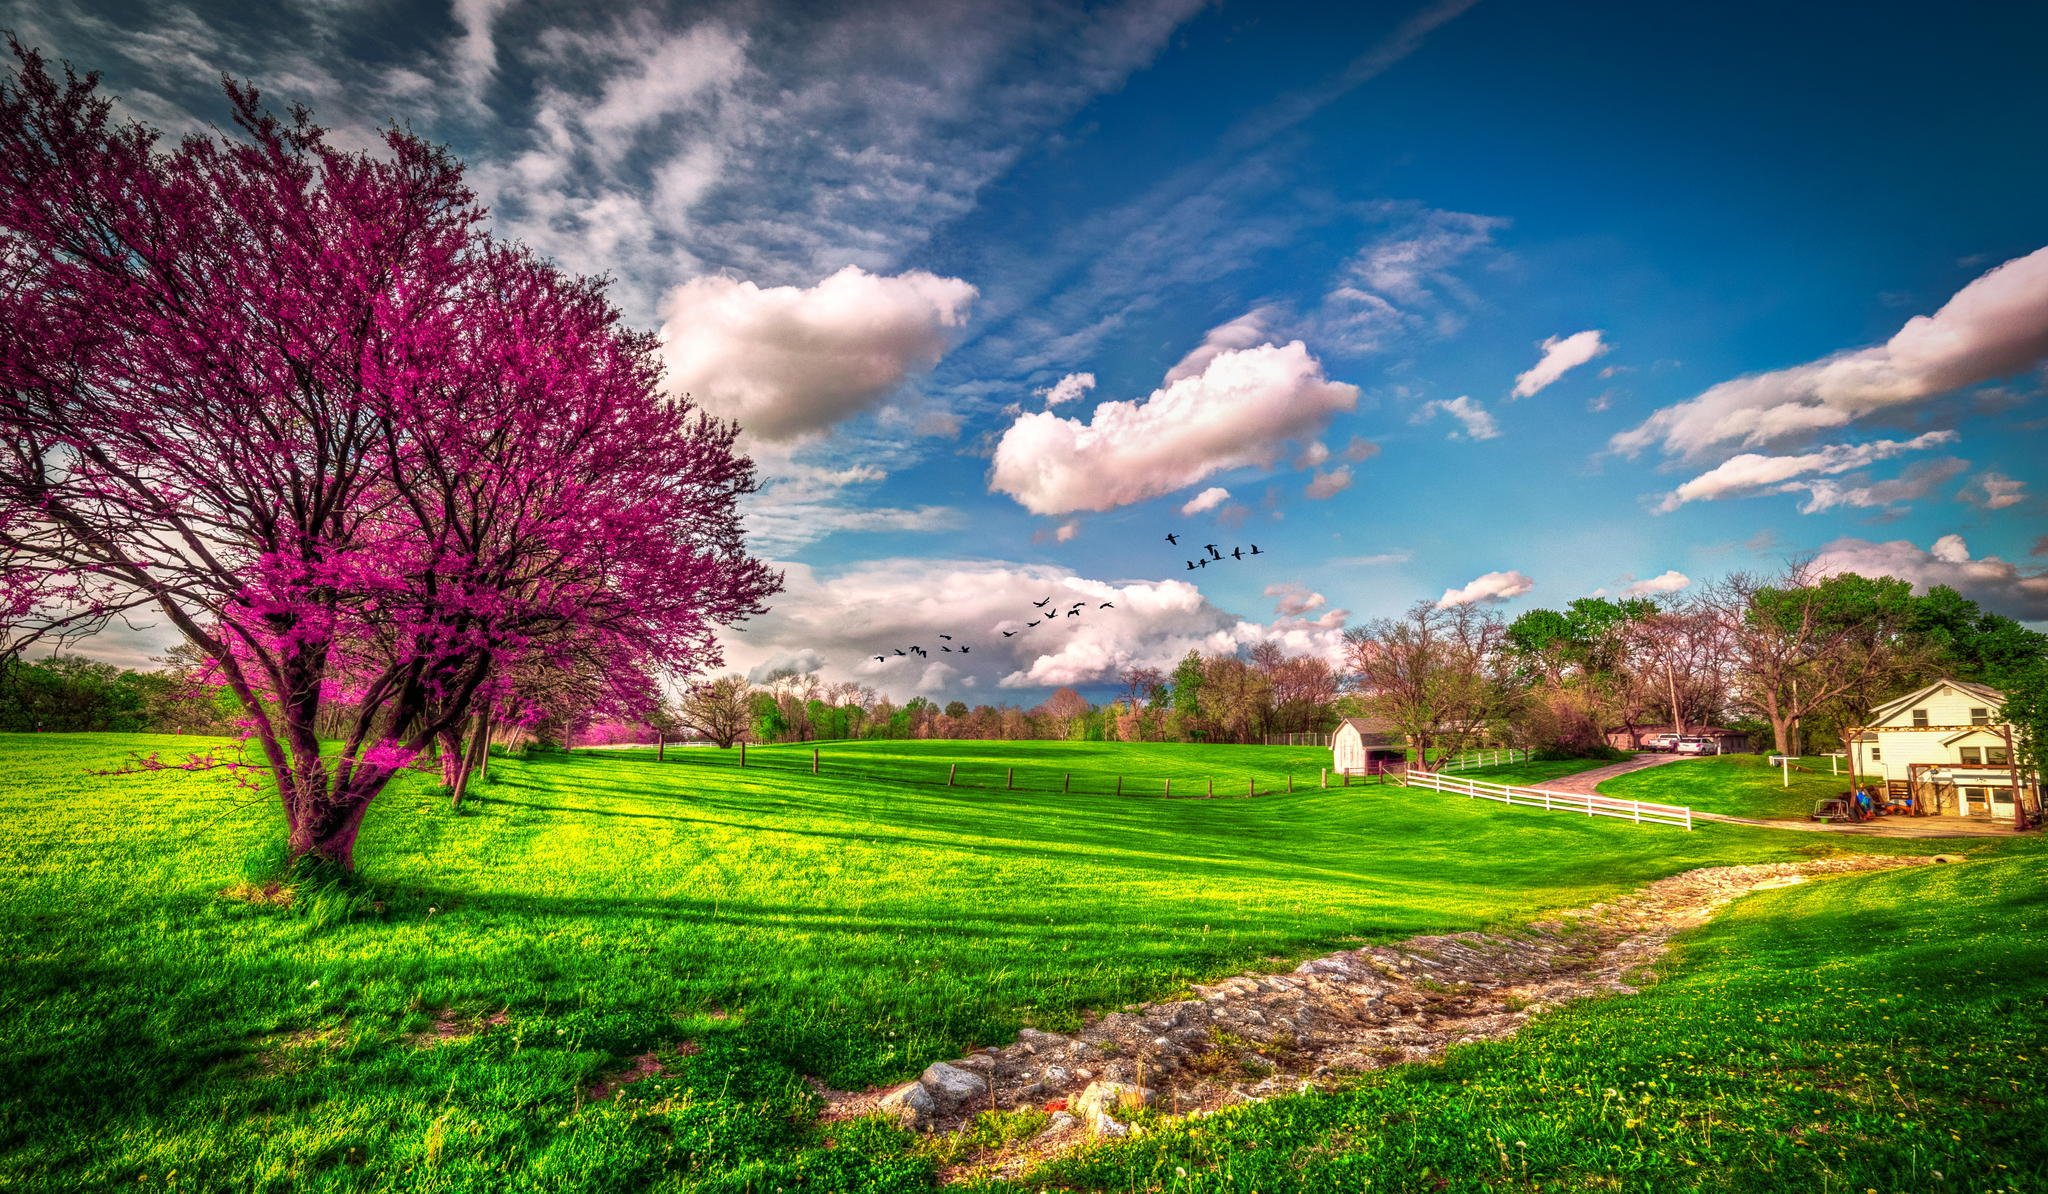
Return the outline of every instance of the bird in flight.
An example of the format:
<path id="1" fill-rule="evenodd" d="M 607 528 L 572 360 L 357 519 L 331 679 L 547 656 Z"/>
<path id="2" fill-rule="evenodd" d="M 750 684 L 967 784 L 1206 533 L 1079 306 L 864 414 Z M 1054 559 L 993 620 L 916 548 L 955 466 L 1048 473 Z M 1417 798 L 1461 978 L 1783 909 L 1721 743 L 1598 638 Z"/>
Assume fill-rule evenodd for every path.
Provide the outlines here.
<path id="1" fill-rule="evenodd" d="M 952 640 L 952 636 L 944 634 L 940 634 L 938 637 L 943 640 L 950 641 Z"/>
<path id="2" fill-rule="evenodd" d="M 1194 570 L 1197 566 L 1193 560 L 1186 561 L 1186 570 Z"/>
<path id="3" fill-rule="evenodd" d="M 1218 545 L 1212 544 L 1206 544 L 1205 549 L 1210 553 L 1211 558 L 1218 559 L 1222 558 Z"/>
<path id="4" fill-rule="evenodd" d="M 950 653 L 953 649 L 951 647 L 942 645 L 941 649 L 943 653 L 944 652 Z"/>
<path id="5" fill-rule="evenodd" d="M 1047 598 L 1031 603 L 1036 607 L 1043 608 L 1052 600 L 1049 596 Z"/>
<path id="6" fill-rule="evenodd" d="M 1032 621 L 1027 623 L 1027 627 L 1035 627 L 1040 624 L 1038 621 Z"/>
<path id="7" fill-rule="evenodd" d="M 875 656 L 875 660 L 879 662 L 883 662 L 887 659 L 883 656 Z"/>
<path id="8" fill-rule="evenodd" d="M 960 649 L 960 653 L 965 654 L 971 652 L 971 648 L 963 645 Z"/>
<path id="9" fill-rule="evenodd" d="M 1242 560 L 1244 553 L 1243 548 L 1240 546 L 1234 548 L 1231 554 L 1234 559 Z"/>
<path id="10" fill-rule="evenodd" d="M 1252 555 L 1263 554 L 1260 548 L 1256 544 L 1252 544 L 1250 554 Z"/>
<path id="11" fill-rule="evenodd" d="M 1165 537 L 1165 541 L 1171 544 L 1178 545 L 1178 537 L 1177 533 L 1170 533 Z"/>
<path id="12" fill-rule="evenodd" d="M 1001 633 L 1003 637 L 1013 637 L 1016 632 L 1012 631 L 1006 631 Z"/>
<path id="13" fill-rule="evenodd" d="M 901 649 L 895 649 L 894 654 L 897 656 L 905 656 L 906 652 Z"/>
<path id="14" fill-rule="evenodd" d="M 1098 609 L 1110 609 L 1115 608 L 1113 603 L 1105 602 L 1099 605 Z"/>

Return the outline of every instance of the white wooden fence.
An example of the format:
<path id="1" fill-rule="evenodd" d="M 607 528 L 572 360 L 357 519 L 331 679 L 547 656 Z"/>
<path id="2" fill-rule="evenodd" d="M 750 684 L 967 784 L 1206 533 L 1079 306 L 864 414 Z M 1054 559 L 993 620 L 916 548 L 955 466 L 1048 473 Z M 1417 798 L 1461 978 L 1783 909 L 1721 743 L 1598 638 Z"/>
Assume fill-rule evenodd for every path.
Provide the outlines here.
<path id="1" fill-rule="evenodd" d="M 1530 750 L 1515 748 L 1467 751 L 1448 761 L 1440 761 L 1436 771 L 1442 773 L 1528 761 L 1532 758 Z"/>
<path id="2" fill-rule="evenodd" d="M 1609 798 L 1601 796 L 1499 784 L 1410 768 L 1403 779 L 1406 786 L 1427 788 L 1440 792 L 1496 801 L 1504 804 L 1614 818 L 1693 829 L 1690 807 Z"/>

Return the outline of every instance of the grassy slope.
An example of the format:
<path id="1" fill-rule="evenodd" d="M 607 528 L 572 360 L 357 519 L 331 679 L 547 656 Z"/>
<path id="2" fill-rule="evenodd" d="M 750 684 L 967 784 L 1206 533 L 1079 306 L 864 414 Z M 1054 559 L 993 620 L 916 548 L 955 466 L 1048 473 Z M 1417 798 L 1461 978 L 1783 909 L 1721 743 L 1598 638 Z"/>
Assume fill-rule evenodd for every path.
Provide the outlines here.
<path id="1" fill-rule="evenodd" d="M 1187 980 L 1317 953 L 1345 942 L 1525 919 L 1694 865 L 1830 848 L 1828 843 L 1724 826 L 1690 834 L 1488 806 L 1383 787 L 1216 801 L 963 791 L 655 762 L 644 755 L 591 753 L 528 764 L 500 761 L 469 816 L 452 815 L 410 776 L 372 810 L 359 857 L 384 911 L 341 920 L 328 900 L 284 912 L 219 897 L 275 839 L 275 810 L 210 774 L 87 775 L 137 749 L 183 752 L 190 739 L 0 737 L 0 1082 L 0 1185 L 127 1186 L 177 1170 L 186 1181 L 267 1188 L 578 1189 L 670 1183 L 737 1188 L 923 1176 L 927 1165 L 880 1128 L 844 1129 L 828 1151 L 813 1136 L 804 1072 L 847 1086 L 897 1078 L 1026 1024 L 1071 1025 L 1080 1011 L 1166 993 Z M 703 1051 L 622 1100 L 591 1105 L 581 1092 L 633 1055 L 686 1038 Z M 461 1021 L 504 1014 L 487 1033 L 427 1046 L 411 1040 L 445 1010 Z M 1246 748 L 1177 751 L 1173 765 L 1224 774 Z M 1066 744 L 1041 745 L 1048 769 L 1087 758 Z"/>
<path id="2" fill-rule="evenodd" d="M 1205 795 L 1212 780 L 1218 795 L 1244 795 L 1253 781 L 1261 793 L 1284 791 L 1291 777 L 1298 790 L 1317 787 L 1332 759 L 1328 749 L 1312 747 L 1214 746 L 1168 743 L 1115 743 L 966 741 L 874 741 L 749 747 L 748 764 L 808 772 L 816 748 L 822 775 L 847 775 L 875 781 L 937 786 L 946 784 L 950 767 L 957 786 L 996 790 L 1011 784 L 1019 791 L 1112 793 L 1120 776 L 1125 795 L 1161 795 L 1170 780 L 1174 796 Z M 738 752 L 689 748 L 672 756 L 678 761 L 699 766 L 735 766 Z"/>
<path id="3" fill-rule="evenodd" d="M 1570 759 L 1566 760 L 1534 760 L 1488 767 L 1463 769 L 1451 774 L 1461 778 L 1473 778 L 1495 783 L 1522 786 L 1534 786 L 1582 772 L 1612 765 L 1615 760 L 1601 759 Z"/>
<path id="4" fill-rule="evenodd" d="M 1802 760 L 1811 771 L 1791 770 L 1789 787 L 1782 786 L 1785 778 L 1780 768 L 1770 766 L 1765 756 L 1743 754 L 1695 758 L 1615 777 L 1600 784 L 1600 793 L 1618 798 L 1687 805 L 1702 811 L 1755 818 L 1805 820 L 1817 802 L 1850 790 L 1849 776 L 1829 776 L 1826 758 Z"/>
<path id="5" fill-rule="evenodd" d="M 1237 1109 L 1051 1167 L 1025 1188 L 1292 1191 L 1348 1189 L 1741 1190 L 2037 1190 L 2048 1188 L 2048 1149 L 2038 1128 L 2048 1114 L 2048 944 L 2036 930 L 2048 909 L 2040 841 L 2006 844 L 2002 859 L 1830 880 L 1750 897 L 1688 940 L 1664 982 L 1637 996 L 1583 1003 L 1538 1018 L 1515 1039 L 1454 1050 L 1444 1064 L 1381 1072 L 1341 1095 L 1296 1097 Z"/>

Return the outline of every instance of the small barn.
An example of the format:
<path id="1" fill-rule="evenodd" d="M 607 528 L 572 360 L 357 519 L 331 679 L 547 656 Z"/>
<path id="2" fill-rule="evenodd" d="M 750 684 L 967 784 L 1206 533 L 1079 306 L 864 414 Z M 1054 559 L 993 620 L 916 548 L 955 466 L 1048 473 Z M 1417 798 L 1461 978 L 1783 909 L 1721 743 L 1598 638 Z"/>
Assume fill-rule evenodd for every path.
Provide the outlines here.
<path id="1" fill-rule="evenodd" d="M 1359 775 L 1374 774 L 1405 764 L 1408 754 L 1406 738 L 1392 724 L 1379 719 L 1350 717 L 1344 719 L 1332 736 L 1333 770 L 1341 774 Z"/>

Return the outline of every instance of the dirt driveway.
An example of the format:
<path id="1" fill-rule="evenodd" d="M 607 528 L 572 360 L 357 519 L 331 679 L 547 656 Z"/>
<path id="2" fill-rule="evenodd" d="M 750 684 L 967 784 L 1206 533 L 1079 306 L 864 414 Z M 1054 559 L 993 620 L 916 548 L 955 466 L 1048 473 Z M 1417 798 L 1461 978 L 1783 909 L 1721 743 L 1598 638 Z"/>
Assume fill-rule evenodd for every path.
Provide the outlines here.
<path id="1" fill-rule="evenodd" d="M 1804 831 L 1915 839 L 2004 836 L 2014 832 L 2009 822 L 1993 823 L 1987 819 L 1946 816 L 1886 818 L 1859 824 L 1838 824 L 1801 820 L 1774 820 L 1738 817 L 1694 810 L 1693 815 L 1696 820 Z M 1650 767 L 1690 761 L 1707 757 L 1645 752 L 1623 762 L 1577 773 L 1541 784 L 1536 787 L 1576 794 L 1599 794 L 1597 785 L 1611 778 Z"/>

